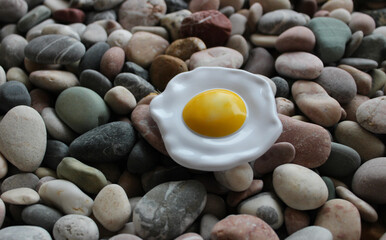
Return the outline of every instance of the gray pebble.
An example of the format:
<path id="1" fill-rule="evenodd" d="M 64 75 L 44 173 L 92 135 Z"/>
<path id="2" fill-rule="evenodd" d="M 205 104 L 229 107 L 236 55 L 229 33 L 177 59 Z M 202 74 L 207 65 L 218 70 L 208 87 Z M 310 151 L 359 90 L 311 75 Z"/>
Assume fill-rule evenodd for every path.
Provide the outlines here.
<path id="1" fill-rule="evenodd" d="M 155 91 L 155 88 L 147 81 L 141 77 L 132 73 L 121 73 L 116 76 L 116 77 L 114 81 L 114 86 L 122 86 L 126 88 L 133 94 L 136 99 L 137 102 L 144 97 L 151 93 Z"/>
<path id="2" fill-rule="evenodd" d="M 56 221 L 63 216 L 59 211 L 53 208 L 40 204 L 34 204 L 23 209 L 21 215 L 23 221 L 27 224 L 41 227 L 45 229 L 50 232 L 51 232 Z"/>
<path id="3" fill-rule="evenodd" d="M 9 68 L 13 67 L 17 67 L 23 63 L 24 57 L 24 50 L 28 43 L 26 39 L 19 35 L 15 34 L 11 34 L 6 37 L 1 41 L 0 52 L 0 65 L 7 71 Z"/>
<path id="4" fill-rule="evenodd" d="M 43 240 L 52 240 L 52 239 L 49 233 L 43 228 L 35 226 L 9 226 L 11 227 L 7 227 L 0 230 L 0 239 L 3 240 L 38 240 L 36 239 Z"/>
<path id="5" fill-rule="evenodd" d="M 86 23 L 89 24 L 93 23 L 100 20 L 117 20 L 117 16 L 115 11 L 113 10 L 105 10 L 107 11 L 95 12 L 89 12 L 86 17 Z"/>
<path id="6" fill-rule="evenodd" d="M 0 86 L 0 113 L 4 114 L 6 113 L 11 109 L 16 106 L 24 105 L 29 106 L 31 105 L 31 98 L 29 93 L 26 87 L 23 83 L 16 81 L 8 81 L 10 82 L 6 82 Z"/>
<path id="7" fill-rule="evenodd" d="M 24 187 L 24 188 L 28 188 L 35 189 L 36 186 L 39 180 L 39 179 L 35 174 L 31 173 L 20 173 L 18 174 L 12 175 L 5 179 L 4 180 L 1 185 L 1 192 L 5 192 L 14 189 Z"/>
<path id="8" fill-rule="evenodd" d="M 378 63 L 375 60 L 363 58 L 357 58 L 351 57 L 349 58 L 342 58 L 339 62 L 339 64 L 344 64 L 349 65 L 358 69 L 366 72 L 370 70 L 374 69 L 378 67 Z"/>
<path id="9" fill-rule="evenodd" d="M 133 62 L 128 61 L 127 63 L 126 61 L 123 67 L 122 72 L 125 72 L 132 73 L 139 76 L 148 81 L 149 81 L 149 75 L 148 71 L 139 65 Z"/>
<path id="10" fill-rule="evenodd" d="M 60 141 L 56 140 L 51 140 L 50 138 L 47 142 L 47 144 L 46 151 L 44 156 L 43 163 L 46 166 L 54 170 L 56 170 L 57 167 L 63 158 L 69 156 L 68 153 L 68 146 L 64 143 Z"/>
<path id="11" fill-rule="evenodd" d="M 285 238 L 285 240 L 307 240 L 311 239 L 316 240 L 333 240 L 333 236 L 331 232 L 327 229 L 323 227 L 317 226 L 311 226 L 303 228 L 302 229 L 290 235 L 289 237 Z"/>
<path id="12" fill-rule="evenodd" d="M 84 240 L 99 240 L 99 231 L 97 226 L 95 222 L 89 217 L 76 214 L 69 214 L 60 218 L 55 224 L 53 230 L 53 235 L 55 240 L 65 240 L 69 239 Z"/>
<path id="13" fill-rule="evenodd" d="M 98 71 L 100 67 L 100 63 L 101 59 L 104 54 L 110 47 L 106 42 L 99 42 L 88 48 L 88 49 L 81 60 L 79 64 L 79 70 L 82 71 L 88 69 L 92 69 Z"/>
<path id="14" fill-rule="evenodd" d="M 275 83 L 276 87 L 276 93 L 275 97 L 279 97 L 288 98 L 289 96 L 289 85 L 287 81 L 284 78 L 277 76 L 274 77 L 270 79 Z"/>
<path id="15" fill-rule="evenodd" d="M 18 33 L 17 29 L 17 25 L 15 24 L 8 24 L 4 26 L 0 29 L 0 42 L 7 36 L 11 34 L 16 34 Z"/>
<path id="16" fill-rule="evenodd" d="M 17 21 L 26 14 L 28 10 L 28 6 L 25 0 L 0 0 L 0 7 L 1 5 L 0 12 L 0 22 L 13 23 Z"/>
<path id="17" fill-rule="evenodd" d="M 18 21 L 17 25 L 17 29 L 21 32 L 25 33 L 33 27 L 45 20 L 49 18 L 51 14 L 51 10 L 47 7 L 43 5 L 40 5 L 31 10 Z"/>
<path id="18" fill-rule="evenodd" d="M 81 37 L 82 42 L 87 46 L 91 46 L 96 43 L 99 42 L 104 42 L 106 41 L 108 36 L 106 31 L 103 27 L 98 24 L 89 24 L 86 28 Z"/>
<path id="19" fill-rule="evenodd" d="M 87 69 L 82 72 L 80 76 L 80 85 L 84 87 L 88 88 L 94 91 L 103 98 L 105 96 L 106 92 L 112 88 L 112 83 L 109 79 L 99 72 L 91 69 Z"/>

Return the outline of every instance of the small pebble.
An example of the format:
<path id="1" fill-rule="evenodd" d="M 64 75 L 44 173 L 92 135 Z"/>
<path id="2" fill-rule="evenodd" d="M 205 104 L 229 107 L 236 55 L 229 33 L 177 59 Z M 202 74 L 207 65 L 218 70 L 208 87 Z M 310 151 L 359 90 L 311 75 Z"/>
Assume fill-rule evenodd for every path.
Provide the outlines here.
<path id="1" fill-rule="evenodd" d="M 9 71 L 7 70 L 13 67 L 19 67 L 23 62 L 24 56 L 25 58 L 25 54 L 24 50 L 28 44 L 27 40 L 21 36 L 16 34 L 11 34 L 7 36 L 1 41 L 0 50 L 0 64 L 3 68 L 4 70 Z"/>
<path id="2" fill-rule="evenodd" d="M 169 40 L 169 35 L 172 40 L 176 40 L 181 38 L 181 35 L 180 30 L 182 22 L 184 18 L 190 16 L 192 13 L 188 10 L 184 9 L 179 11 L 173 12 L 167 14 L 161 19 L 160 24 L 165 29 L 166 33 L 165 39 Z"/>
<path id="3" fill-rule="evenodd" d="M 224 171 L 214 172 L 214 175 L 217 181 L 224 186 L 230 190 L 238 192 L 244 191 L 244 190 L 248 189 L 251 184 L 253 180 L 253 171 L 249 163 L 244 163 L 246 164 L 241 164 L 241 165 L 231 169 Z"/>
<path id="4" fill-rule="evenodd" d="M 328 16 L 342 21 L 347 24 L 349 24 L 352 18 L 351 14 L 350 12 L 343 8 L 338 8 L 331 11 Z"/>
<path id="5" fill-rule="evenodd" d="M 22 188 L 16 188 L 2 193 L 0 197 L 4 202 L 8 204 L 23 205 L 30 205 L 39 202 L 40 198 L 38 193 L 34 190 L 30 188 L 20 187 Z"/>
<path id="6" fill-rule="evenodd" d="M 31 173 L 20 173 L 8 177 L 4 179 L 1 185 L 1 192 L 5 192 L 13 189 L 20 188 L 28 188 L 35 189 L 36 186 L 39 180 L 39 179 L 35 174 Z"/>
<path id="7" fill-rule="evenodd" d="M 345 52 L 344 56 L 346 57 L 350 57 L 358 48 L 362 42 L 364 33 L 360 30 L 355 32 L 354 32 L 351 37 L 346 46 Z"/>
<path id="8" fill-rule="evenodd" d="M 373 133 L 378 134 L 386 134 L 386 124 L 384 120 L 386 116 L 386 96 L 380 96 L 382 97 L 373 98 L 361 104 L 358 108 L 356 114 L 356 118 L 359 124 L 367 130 Z"/>
<path id="9" fill-rule="evenodd" d="M 316 42 L 314 34 L 309 28 L 302 26 L 298 26 L 290 28 L 289 29 L 280 34 L 275 44 L 276 49 L 281 52 L 301 51 L 306 52 L 312 52 Z"/>
<path id="10" fill-rule="evenodd" d="M 370 16 L 366 14 L 358 12 L 355 12 L 351 14 L 351 19 L 349 23 L 349 26 L 352 32 L 361 31 L 362 31 L 365 36 L 371 34 L 374 30 L 376 26 L 374 19 Z"/>
<path id="11" fill-rule="evenodd" d="M 8 70 L 6 75 L 7 81 L 17 81 L 23 83 L 29 91 L 32 89 L 32 85 L 30 81 L 29 82 L 29 78 L 24 70 L 18 67 L 13 67 Z"/>
<path id="12" fill-rule="evenodd" d="M 127 30 L 123 29 L 118 29 L 109 34 L 109 35 L 106 42 L 111 46 L 109 47 L 113 47 L 115 46 L 124 49 L 130 40 L 132 36 L 132 33 Z"/>
<path id="13" fill-rule="evenodd" d="M 286 9 L 277 9 L 279 10 L 272 11 L 263 15 L 260 19 L 258 23 L 258 30 L 262 33 L 272 35 L 279 35 L 292 27 L 298 26 L 302 26 L 306 25 L 309 21 L 309 17 L 307 15 L 295 12 L 294 10 Z M 263 4 L 263 10 L 265 10 Z"/>
<path id="14" fill-rule="evenodd" d="M 280 143 L 276 143 L 265 153 L 262 156 L 255 160 L 254 165 L 254 172 L 260 175 L 264 175 L 264 174 L 272 172 L 275 168 L 283 164 L 288 163 L 293 161 L 295 157 L 295 148 L 291 143 L 285 142 L 278 142 Z"/>
<path id="15" fill-rule="evenodd" d="M 53 235 L 55 240 L 64 240 L 68 239 L 81 240 L 99 240 L 99 232 L 98 227 L 94 221 L 89 217 L 76 214 L 68 214 L 58 219 L 54 226 L 53 231 Z"/>
<path id="16" fill-rule="evenodd" d="M 275 100 L 277 113 L 282 114 L 287 116 L 291 116 L 295 115 L 295 106 L 293 102 L 285 98 L 281 97 L 279 97 L 275 98 Z"/>
<path id="17" fill-rule="evenodd" d="M 41 5 L 32 9 L 18 21 L 17 26 L 18 31 L 25 33 L 33 27 L 45 20 L 49 18 L 51 14 L 51 10 L 47 7 L 43 5 Z"/>
<path id="18" fill-rule="evenodd" d="M 305 52 L 290 52 L 288 53 L 283 53 L 276 59 L 275 64 L 275 68 L 278 73 L 283 76 L 292 78 L 297 79 L 314 79 L 320 76 L 322 72 L 323 68 L 323 63 L 319 58 L 312 54 Z"/>
<path id="19" fill-rule="evenodd" d="M 254 48 L 250 51 L 250 55 L 243 69 L 249 72 L 256 74 L 260 74 L 268 77 L 272 77 L 275 71 L 275 60 L 271 54 L 264 48 L 260 47 L 256 47 L 258 48 Z"/>
<path id="20" fill-rule="evenodd" d="M 220 67 L 235 68 L 240 68 L 243 62 L 243 56 L 237 51 L 230 48 L 224 47 L 216 47 L 210 48 L 194 53 L 191 57 L 188 65 L 189 71 L 199 67 L 206 66 Z"/>
<path id="21" fill-rule="evenodd" d="M 43 70 L 39 71 L 36 71 L 32 72 L 29 76 L 29 80 L 36 86 L 44 90 L 55 93 L 59 93 L 68 88 L 79 85 L 79 83 L 78 79 L 76 75 L 70 72 L 57 70 Z"/>
<path id="22" fill-rule="evenodd" d="M 40 204 L 35 204 L 27 207 L 22 210 L 22 212 L 21 216 L 23 221 L 27 224 L 41 227 L 45 229 L 49 232 L 51 232 L 53 228 L 56 221 L 63 216 L 59 211 L 53 208 Z"/>
<path id="23" fill-rule="evenodd" d="M 226 201 L 229 206 L 234 207 L 238 205 L 240 201 L 241 201 L 262 191 L 263 187 L 263 182 L 262 180 L 254 179 L 250 185 L 249 188 L 244 191 L 240 192 L 232 192 L 232 191 L 228 193 Z"/>
<path id="24" fill-rule="evenodd" d="M 133 94 L 128 90 L 124 87 L 120 86 L 116 86 L 107 91 L 104 97 L 104 99 L 108 106 L 116 113 L 121 115 L 125 115 L 130 113 L 135 107 L 137 102 Z"/>
<path id="25" fill-rule="evenodd" d="M 31 97 L 29 93 L 28 94 L 28 90 L 24 84 L 18 81 L 8 81 L 1 85 L 0 86 L 0 113 L 3 114 L 7 113 L 8 111 L 17 106 L 30 106 L 31 104 Z"/>

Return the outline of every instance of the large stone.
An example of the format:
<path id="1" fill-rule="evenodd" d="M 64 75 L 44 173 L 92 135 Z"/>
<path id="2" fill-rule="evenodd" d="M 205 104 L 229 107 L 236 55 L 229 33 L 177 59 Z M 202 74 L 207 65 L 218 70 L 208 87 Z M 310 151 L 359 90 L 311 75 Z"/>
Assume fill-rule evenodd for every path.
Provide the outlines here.
<path id="1" fill-rule="evenodd" d="M 23 239 L 24 240 L 32 240 L 36 239 L 43 240 L 52 240 L 52 239 L 49 232 L 43 228 L 35 226 L 10 226 L 0 230 L 0 239 L 15 240 Z"/>
<path id="2" fill-rule="evenodd" d="M 108 123 L 93 129 L 83 134 L 73 141 L 69 147 L 69 155 L 81 161 L 88 162 L 115 162 L 127 158 L 136 140 L 136 136 L 133 127 L 128 122 L 119 121 Z"/>
<path id="3" fill-rule="evenodd" d="M 296 79 L 314 79 L 320 76 L 322 72 L 323 68 L 323 64 L 321 60 L 316 56 L 310 53 L 304 52 L 290 52 L 281 54 L 276 60 L 275 65 L 276 70 L 281 76 L 288 77 Z"/>
<path id="4" fill-rule="evenodd" d="M 17 67 L 21 65 L 23 62 L 25 55 L 24 50 L 28 43 L 26 39 L 19 35 L 15 34 L 11 34 L 7 36 L 1 41 L 0 50 L 0 65 L 6 70 L 7 70 L 13 67 Z"/>
<path id="5" fill-rule="evenodd" d="M 0 123 L 0 150 L 7 160 L 17 167 L 21 171 L 31 172 L 37 169 L 40 165 L 43 159 L 47 142 L 46 129 L 43 120 L 37 111 L 30 107 L 26 106 L 17 106 L 8 111 Z"/>
<path id="6" fill-rule="evenodd" d="M 261 17 L 258 23 L 258 30 L 265 34 L 274 35 L 278 35 L 282 33 L 288 29 L 297 26 L 303 26 L 307 24 L 309 20 L 308 16 L 304 14 L 298 13 L 293 10 L 287 9 L 279 9 L 281 10 L 276 10 L 265 14 Z"/>
<path id="7" fill-rule="evenodd" d="M 0 21 L 3 22 L 10 23 L 14 23 L 16 22 L 27 13 L 28 9 L 27 1 L 23 0 L 1 0 L 0 3 L 1 7 L 0 12 Z"/>
<path id="8" fill-rule="evenodd" d="M 60 218 L 55 224 L 52 232 L 55 240 L 64 240 L 68 239 L 85 240 L 99 240 L 99 232 L 98 227 L 94 221 L 89 217 L 76 214 L 69 214 Z"/>
<path id="9" fill-rule="evenodd" d="M 206 201 L 206 190 L 202 184 L 194 180 L 189 180 L 187 181 L 171 182 L 160 184 L 145 194 L 135 207 L 133 214 L 133 220 L 136 232 L 143 238 L 150 239 L 169 239 L 174 238 L 182 234 L 195 220 L 199 216 L 205 205 Z M 183 212 L 179 211 L 184 208 Z"/>
<path id="10" fill-rule="evenodd" d="M 382 95 L 381 97 L 373 98 L 365 102 L 358 107 L 356 114 L 356 118 L 359 124 L 370 132 L 378 134 L 386 134 L 386 124 L 385 120 L 386 116 L 386 97 Z"/>

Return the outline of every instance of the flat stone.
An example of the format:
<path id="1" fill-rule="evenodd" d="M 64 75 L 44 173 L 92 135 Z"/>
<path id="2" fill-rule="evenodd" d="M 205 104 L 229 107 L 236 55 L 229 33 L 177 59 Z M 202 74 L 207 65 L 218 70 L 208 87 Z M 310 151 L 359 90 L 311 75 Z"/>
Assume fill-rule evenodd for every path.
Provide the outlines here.
<path id="1" fill-rule="evenodd" d="M 332 234 L 334 239 L 340 240 L 347 239 L 355 239 L 359 240 L 361 235 L 361 224 L 360 217 L 359 213 L 357 209 L 353 204 L 348 201 L 341 199 L 333 199 L 326 202 L 322 208 L 318 211 L 314 225 L 323 227 L 329 230 Z"/>
<path id="2" fill-rule="evenodd" d="M 33 87 L 26 72 L 21 68 L 17 67 L 13 67 L 8 70 L 6 75 L 7 81 L 16 81 L 20 82 L 25 85 L 29 92 Z"/>
<path id="3" fill-rule="evenodd" d="M 0 238 L 6 239 L 9 240 L 19 240 L 17 239 L 32 240 L 36 239 L 45 240 L 52 240 L 50 233 L 43 228 L 35 226 L 10 226 L 4 228 L 0 230 Z"/>
<path id="4" fill-rule="evenodd" d="M 15 34 L 11 34 L 7 36 L 1 41 L 0 50 L 0 64 L 6 71 L 11 68 L 20 66 L 23 62 L 24 56 L 25 58 L 24 50 L 28 43 L 25 38 L 19 35 Z"/>
<path id="5" fill-rule="evenodd" d="M 175 76 L 181 73 L 188 71 L 188 67 L 184 61 L 176 57 L 171 56 L 167 55 L 158 55 L 153 61 L 150 67 L 150 78 L 152 83 L 154 87 L 162 91 L 166 88 L 167 83 Z"/>
<path id="6" fill-rule="evenodd" d="M 249 14 L 247 20 L 247 28 L 248 32 L 255 32 L 257 29 L 258 23 L 260 19 L 263 14 L 263 9 L 262 5 L 258 2 L 253 3 L 251 2 L 250 1 Z"/>
<path id="7" fill-rule="evenodd" d="M 51 64 L 69 64 L 77 61 L 81 59 L 85 53 L 85 49 L 84 45 L 75 39 L 67 36 L 53 35 L 45 35 L 32 39 L 25 48 L 25 56 L 30 60 L 38 63 Z"/>
<path id="8" fill-rule="evenodd" d="M 370 92 L 372 83 L 372 79 L 371 75 L 356 68 L 351 66 L 342 64 L 342 65 L 337 66 L 350 74 L 353 78 L 356 84 L 357 88 L 357 93 L 363 95 L 368 95 Z"/>
<path id="9" fill-rule="evenodd" d="M 79 70 L 82 71 L 87 70 L 85 69 L 90 69 L 98 71 L 100 67 L 100 63 L 101 59 L 104 54 L 110 47 L 106 42 L 99 42 L 95 44 L 88 48 L 84 55 L 81 59 L 79 65 Z"/>
<path id="10" fill-rule="evenodd" d="M 32 9 L 26 14 L 21 18 L 19 20 L 17 24 L 17 27 L 18 31 L 25 33 L 33 27 L 45 20 L 49 18 L 51 14 L 51 10 L 43 4 Z"/>
<path id="11" fill-rule="evenodd" d="M 311 170 L 305 167 L 291 163 L 287 163 L 276 168 L 273 173 L 273 186 L 275 191 L 282 201 L 292 208 L 299 210 L 309 210 L 318 208 L 326 202 L 328 197 L 328 190 L 324 182 L 321 177 Z"/>
<path id="12" fill-rule="evenodd" d="M 8 111 L 0 123 L 0 150 L 7 160 L 19 169 L 19 170 L 29 172 L 36 170 L 40 165 L 43 159 L 46 146 L 46 129 L 43 120 L 37 111 L 30 107 L 26 106 L 17 106 Z"/>
<path id="13" fill-rule="evenodd" d="M 5 203 L 19 205 L 30 205 L 39 202 L 40 198 L 38 193 L 34 190 L 30 188 L 20 187 L 22 188 L 18 188 L 12 189 L 2 193 L 0 197 Z"/>
<path id="14" fill-rule="evenodd" d="M 135 207 L 133 214 L 133 220 L 136 232 L 143 238 L 158 238 L 162 236 L 162 238 L 174 238 L 182 234 L 195 219 L 199 216 L 205 205 L 206 199 L 206 191 L 203 185 L 197 181 L 193 180 L 188 181 L 170 182 L 159 185 L 145 194 Z M 177 209 L 185 209 L 184 213 L 182 213 Z M 160 211 L 164 213 L 161 215 L 156 214 Z"/>
<path id="15" fill-rule="evenodd" d="M 103 124 L 107 123 L 110 117 L 110 112 L 107 105 L 99 95 L 93 91 L 89 89 L 82 87 L 72 87 L 61 92 L 56 101 L 55 110 L 60 119 L 65 122 L 68 126 L 76 132 L 80 134 L 84 133 Z"/>
<path id="16" fill-rule="evenodd" d="M 359 106 L 366 101 L 367 101 L 370 99 L 369 97 L 357 94 L 350 103 L 342 105 L 347 115 L 345 119 L 346 120 L 357 122 L 356 113 Z"/>
<path id="17" fill-rule="evenodd" d="M 248 236 L 256 240 L 278 240 L 279 238 L 275 232 L 268 224 L 258 217 L 245 214 L 240 214 L 238 215 L 230 215 L 220 221 L 213 227 L 211 235 L 211 239 L 242 239 Z"/>
<path id="18" fill-rule="evenodd" d="M 211 48 L 194 53 L 191 57 L 188 66 L 190 71 L 198 67 L 207 66 L 212 66 L 232 68 L 240 68 L 243 62 L 243 56 L 237 51 L 230 48 L 224 47 L 215 47 Z"/>
<path id="19" fill-rule="evenodd" d="M 290 1 L 286 0 L 282 0 L 273 2 L 268 0 L 253 0 L 252 2 L 251 0 L 251 5 L 256 2 L 261 4 L 263 8 L 265 13 L 281 9 L 289 9 L 291 8 L 291 4 Z"/>
<path id="20" fill-rule="evenodd" d="M 5 192 L 13 189 L 20 188 L 26 188 L 35 189 L 36 186 L 39 180 L 39 179 L 35 174 L 31 173 L 20 173 L 8 177 L 4 179 L 1 185 L 1 192 Z"/>
<path id="21" fill-rule="evenodd" d="M 69 214 L 60 218 L 55 224 L 53 230 L 53 235 L 55 240 L 75 239 L 80 240 L 99 240 L 99 232 L 98 227 L 94 221 L 89 217 L 76 214 Z"/>
<path id="22" fill-rule="evenodd" d="M 50 25 L 51 24 L 55 24 L 55 21 L 52 19 L 50 18 L 43 21 L 30 29 L 26 34 L 26 40 L 29 41 L 30 41 L 35 38 L 41 36 L 42 29 L 46 26 Z"/>
<path id="23" fill-rule="evenodd" d="M 79 83 L 77 76 L 71 72 L 58 70 L 42 70 L 38 71 L 35 71 L 30 74 L 29 79 L 34 85 L 50 92 L 58 93 L 70 87 L 76 86 L 80 84 Z"/>
<path id="24" fill-rule="evenodd" d="M 322 126 L 329 127 L 339 122 L 341 118 L 341 112 L 342 112 L 340 104 L 334 98 L 330 97 L 324 88 L 315 82 L 302 80 L 297 80 L 292 86 L 291 91 L 297 105 L 306 116 L 314 122 Z"/>
<path id="25" fill-rule="evenodd" d="M 41 185 L 38 191 L 41 199 L 45 203 L 50 204 L 61 211 L 65 214 L 73 214 L 89 216 L 92 211 L 93 200 L 78 188 L 76 185 L 69 181 L 65 180 L 58 179 L 45 182 Z"/>
<path id="26" fill-rule="evenodd" d="M 64 157 L 68 156 L 68 146 L 64 143 L 60 141 L 56 140 L 49 139 L 48 141 L 47 139 L 47 145 L 46 152 L 44 156 L 43 163 L 46 167 L 47 166 L 52 169 L 56 169 L 60 162 Z"/>
<path id="27" fill-rule="evenodd" d="M 305 52 L 290 52 L 281 54 L 276 60 L 275 63 L 275 68 L 278 73 L 283 76 L 292 78 L 297 79 L 314 79 L 320 76 L 322 72 L 324 66 L 321 60 L 316 56 L 312 54 Z"/>
<path id="28" fill-rule="evenodd" d="M 277 9 L 279 10 L 272 11 L 265 14 L 261 17 L 258 23 L 258 30 L 262 33 L 272 35 L 279 35 L 288 29 L 297 26 L 302 26 L 306 25 L 309 21 L 309 17 L 307 15 L 295 12 L 294 10 L 286 9 Z M 264 6 L 263 9 L 264 11 Z"/>
<path id="29" fill-rule="evenodd" d="M 51 232 L 56 221 L 63 216 L 59 211 L 53 208 L 40 204 L 34 204 L 23 209 L 21 215 L 23 222 L 30 225 L 38 226 L 45 229 L 49 232 Z"/>
<path id="30" fill-rule="evenodd" d="M 233 191 L 239 192 L 248 189 L 251 184 L 253 180 L 253 170 L 249 164 L 250 163 L 245 163 L 231 169 L 223 171 L 218 171 L 214 172 L 214 175 L 217 181 L 224 186 L 230 190 Z"/>
<path id="31" fill-rule="evenodd" d="M 292 234 L 286 238 L 284 239 L 287 240 L 301 240 L 312 239 L 310 238 L 317 240 L 333 240 L 333 237 L 331 233 L 328 229 L 318 226 L 310 226 L 305 228 L 304 228 Z"/>
<path id="32" fill-rule="evenodd" d="M 54 34 L 68 36 L 73 38 L 77 40 L 80 40 L 80 35 L 74 30 L 70 27 L 66 25 L 60 24 L 50 24 L 48 25 L 43 27 L 41 33 L 41 35 L 45 35 Z"/>
<path id="33" fill-rule="evenodd" d="M 161 37 L 167 41 L 169 41 L 169 34 L 167 30 L 164 27 L 160 26 L 136 26 L 132 28 L 131 33 L 141 32 L 145 32 L 150 33 L 157 35 Z"/>
<path id="34" fill-rule="evenodd" d="M 220 3 L 220 1 L 218 0 L 203 1 L 197 0 L 193 0 L 189 2 L 189 4 L 188 9 L 192 12 L 196 12 L 208 10 L 215 10 L 219 9 Z"/>
<path id="35" fill-rule="evenodd" d="M 155 92 L 155 89 L 153 85 L 152 85 L 147 81 L 138 75 L 137 75 L 133 73 L 121 73 L 117 75 L 117 76 L 114 80 L 114 86 L 122 86 L 128 89 L 134 96 L 137 102 L 151 93 Z"/>
<path id="36" fill-rule="evenodd" d="M 87 14 L 85 23 L 88 24 L 94 23 L 98 21 L 111 21 L 109 20 L 116 21 L 117 19 L 117 13 L 113 10 L 104 10 L 106 11 L 96 12 L 91 12 Z"/>
<path id="37" fill-rule="evenodd" d="M 116 86 L 107 91 L 104 97 L 104 99 L 107 104 L 113 111 L 114 112 L 121 115 L 126 115 L 130 113 L 135 108 L 137 103 L 135 98 L 134 96 L 129 90 L 122 86 Z"/>
<path id="38" fill-rule="evenodd" d="M 276 143 L 265 153 L 262 156 L 255 160 L 254 165 L 254 172 L 259 174 L 262 175 L 272 172 L 275 168 L 283 164 L 291 162 L 294 160 L 296 152 L 295 153 L 295 148 L 291 143 L 285 142 L 279 142 L 277 143 Z"/>
<path id="39" fill-rule="evenodd" d="M 41 113 L 41 115 L 46 126 L 46 127 L 48 134 L 56 140 L 58 140 L 68 144 L 72 142 L 78 135 L 61 120 L 56 113 L 54 108 L 49 107 L 45 107 Z"/>
<path id="40" fill-rule="evenodd" d="M 356 114 L 356 118 L 359 124 L 370 132 L 378 134 L 386 134 L 386 125 L 384 121 L 386 114 L 385 108 L 386 102 L 386 96 L 381 97 L 373 98 L 365 102 L 358 107 Z"/>
<path id="41" fill-rule="evenodd" d="M 331 17 L 342 21 L 347 24 L 349 24 L 351 20 L 352 17 L 350 12 L 343 8 L 338 8 L 333 10 L 329 13 L 329 17 Z"/>
<path id="42" fill-rule="evenodd" d="M 94 201 L 93 209 L 93 214 L 98 221 L 108 230 L 114 232 L 119 230 L 128 222 L 131 212 L 131 208 L 129 200 L 123 188 L 116 184 L 109 184 L 100 191 L 97 195 Z"/>
<path id="43" fill-rule="evenodd" d="M 275 60 L 271 54 L 266 49 L 261 47 L 257 47 L 252 49 L 249 54 L 251 54 L 250 55 L 243 69 L 249 72 L 256 74 L 260 74 L 268 77 L 272 77 L 275 71 Z"/>
<path id="44" fill-rule="evenodd" d="M 1 85 L 0 86 L 0 113 L 4 114 L 6 113 L 14 107 L 23 105 L 26 106 L 30 106 L 31 104 L 31 98 L 25 85 L 20 82 L 16 81 L 8 81 Z"/>
<path id="45" fill-rule="evenodd" d="M 99 170 L 83 163 L 76 159 L 71 157 L 64 157 L 60 163 L 57 167 L 56 172 L 59 178 L 65 179 L 70 181 L 76 184 L 79 188 L 88 193 L 95 194 L 99 193 L 100 190 L 107 185 L 107 180 L 103 173 Z"/>
<path id="46" fill-rule="evenodd" d="M 331 0 L 333 1 L 325 2 L 321 7 L 321 9 L 324 10 L 329 11 L 333 11 L 334 9 L 343 8 L 350 12 L 350 14 L 353 10 L 353 2 L 349 0 Z"/>
<path id="47" fill-rule="evenodd" d="M 268 35 L 255 33 L 251 35 L 250 40 L 252 44 L 258 47 L 270 48 L 274 48 L 275 47 L 278 36 L 276 36 Z"/>
<path id="48" fill-rule="evenodd" d="M 187 37 L 189 38 L 178 39 L 172 42 L 165 51 L 165 54 L 180 58 L 180 59 L 184 61 L 189 59 L 195 52 L 198 52 L 206 49 L 206 46 L 204 42 L 200 39 L 196 37 Z"/>
<path id="49" fill-rule="evenodd" d="M 99 11 L 111 9 L 117 6 L 125 0 L 114 0 L 110 1 L 102 0 L 96 0 L 93 5 L 95 10 Z"/>
<path id="50" fill-rule="evenodd" d="M 28 6 L 25 0 L 15 0 L 17 1 L 11 0 L 1 0 L 0 3 L 2 7 L 0 11 L 0 21 L 3 22 L 11 23 L 15 23 L 26 14 L 28 10 Z"/>

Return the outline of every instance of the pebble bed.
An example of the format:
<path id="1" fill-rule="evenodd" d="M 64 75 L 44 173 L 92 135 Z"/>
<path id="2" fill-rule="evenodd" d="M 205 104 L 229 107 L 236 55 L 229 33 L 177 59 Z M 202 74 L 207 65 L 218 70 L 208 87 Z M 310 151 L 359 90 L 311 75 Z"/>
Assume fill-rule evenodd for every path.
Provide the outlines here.
<path id="1" fill-rule="evenodd" d="M 0 239 L 83 240 L 109 239 L 114 240 L 165 239 L 189 240 L 216 239 L 292 240 L 307 239 L 330 240 L 386 240 L 386 95 L 386 3 L 381 0 L 362 1 L 342 0 L 121 0 L 0 0 L 0 191 Z M 275 97 L 277 112 L 283 127 L 280 137 L 265 154 L 253 161 L 225 171 L 207 172 L 188 169 L 177 164 L 169 157 L 158 129 L 149 112 L 149 104 L 174 76 L 202 66 L 214 66 L 241 69 L 266 76 Z"/>

